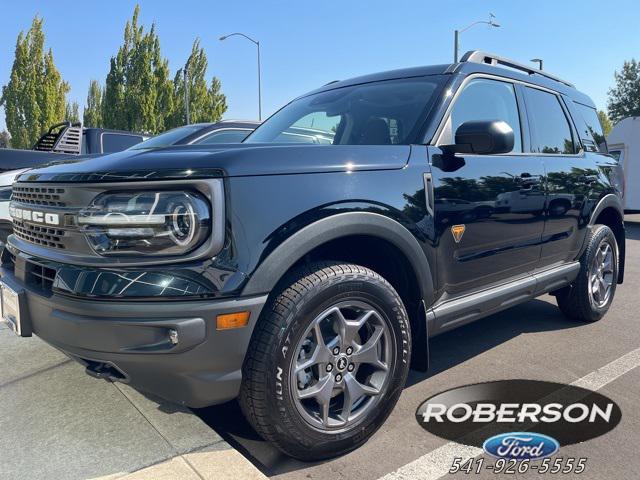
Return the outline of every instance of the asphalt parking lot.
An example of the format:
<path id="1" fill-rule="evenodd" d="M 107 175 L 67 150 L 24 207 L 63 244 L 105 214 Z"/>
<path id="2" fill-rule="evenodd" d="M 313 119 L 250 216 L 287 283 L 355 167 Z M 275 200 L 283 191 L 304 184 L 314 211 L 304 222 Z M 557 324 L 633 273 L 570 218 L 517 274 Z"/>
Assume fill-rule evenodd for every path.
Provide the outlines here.
<path id="1" fill-rule="evenodd" d="M 57 480 L 93 478 L 107 479 L 240 478 L 313 479 L 435 479 L 445 476 L 454 455 L 473 457 L 479 452 L 446 442 L 424 431 L 415 420 L 415 410 L 422 401 L 440 391 L 470 383 L 511 378 L 537 379 L 590 386 L 613 399 L 623 410 L 622 422 L 611 433 L 587 442 L 563 448 L 558 456 L 588 457 L 586 471 L 579 477 L 589 479 L 633 478 L 640 467 L 637 446 L 640 441 L 640 367 L 638 296 L 640 289 L 640 216 L 627 217 L 627 277 L 624 285 L 619 286 L 613 307 L 603 321 L 588 326 L 567 321 L 556 307 L 552 297 L 545 296 L 433 339 L 431 347 L 432 368 L 426 375 L 413 370 L 397 407 L 378 433 L 360 449 L 342 457 L 315 464 L 297 462 L 279 453 L 250 430 L 235 402 L 192 412 L 148 398 L 123 385 L 110 384 L 87 377 L 80 367 L 36 338 L 19 339 L 2 325 L 0 331 L 0 476 L 3 480 L 53 478 Z M 496 477 L 486 471 L 474 478 Z M 518 478 L 540 478 L 536 472 Z M 450 478 L 469 478 L 463 474 Z"/>

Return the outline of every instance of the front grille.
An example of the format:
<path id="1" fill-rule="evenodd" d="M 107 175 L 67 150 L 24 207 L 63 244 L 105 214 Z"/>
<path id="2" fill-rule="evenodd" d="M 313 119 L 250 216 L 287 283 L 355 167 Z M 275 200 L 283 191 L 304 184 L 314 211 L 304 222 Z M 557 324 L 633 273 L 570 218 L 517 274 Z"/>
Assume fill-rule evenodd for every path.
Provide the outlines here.
<path id="1" fill-rule="evenodd" d="M 62 200 L 62 196 L 65 192 L 65 188 L 45 187 L 26 187 L 14 185 L 12 191 L 12 200 L 26 204 L 43 206 L 60 207 L 65 207 L 66 203 Z"/>
<path id="2" fill-rule="evenodd" d="M 56 270 L 27 260 L 25 263 L 25 280 L 27 284 L 37 287 L 46 292 L 51 292 L 56 275 Z"/>
<path id="3" fill-rule="evenodd" d="M 14 219 L 13 226 L 14 234 L 19 238 L 34 244 L 49 247 L 64 249 L 63 238 L 65 234 L 64 230 L 44 226 L 40 226 L 24 223 L 18 220 Z"/>

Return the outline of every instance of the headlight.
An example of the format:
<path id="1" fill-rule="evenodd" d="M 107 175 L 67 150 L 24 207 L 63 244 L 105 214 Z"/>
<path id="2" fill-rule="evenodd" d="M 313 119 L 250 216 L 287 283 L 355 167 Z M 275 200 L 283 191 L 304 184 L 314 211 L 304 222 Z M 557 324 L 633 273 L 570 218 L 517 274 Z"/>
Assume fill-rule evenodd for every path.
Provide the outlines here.
<path id="1" fill-rule="evenodd" d="M 210 210 L 207 202 L 200 194 L 193 192 L 169 191 L 147 191 L 133 192 L 103 193 L 95 198 L 89 207 L 81 211 L 78 216 L 78 223 L 94 250 L 101 255 L 147 255 L 164 256 L 185 254 L 202 245 L 209 235 L 211 227 Z"/>

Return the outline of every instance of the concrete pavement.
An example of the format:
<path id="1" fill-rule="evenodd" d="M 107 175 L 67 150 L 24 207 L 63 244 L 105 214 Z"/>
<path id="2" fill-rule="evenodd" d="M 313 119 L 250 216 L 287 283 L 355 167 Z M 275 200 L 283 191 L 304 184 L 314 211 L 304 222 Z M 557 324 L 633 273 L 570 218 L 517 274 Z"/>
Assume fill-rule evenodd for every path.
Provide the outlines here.
<path id="1" fill-rule="evenodd" d="M 0 329 L 0 475 L 3 480 L 66 479 L 212 479 L 265 478 L 259 471 L 189 410 L 148 398 L 123 384 L 111 384 L 88 377 L 80 366 L 35 337 L 25 339 L 17 337 L 3 325 Z"/>

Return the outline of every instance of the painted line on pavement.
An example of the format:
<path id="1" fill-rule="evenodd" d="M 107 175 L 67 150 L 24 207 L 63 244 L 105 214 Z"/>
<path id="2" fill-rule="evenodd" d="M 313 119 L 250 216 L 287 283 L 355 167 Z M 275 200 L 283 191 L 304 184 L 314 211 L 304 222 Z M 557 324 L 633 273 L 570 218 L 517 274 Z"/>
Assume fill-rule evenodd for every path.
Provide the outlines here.
<path id="1" fill-rule="evenodd" d="M 378 480 L 412 480 L 418 478 L 422 480 L 436 480 L 448 474 L 454 457 L 462 458 L 463 462 L 476 457 L 483 453 L 482 449 L 453 442 L 450 442 L 389 473 Z M 592 390 L 599 390 L 640 365 L 640 347 L 571 383 L 572 386 L 580 387 Z"/>

